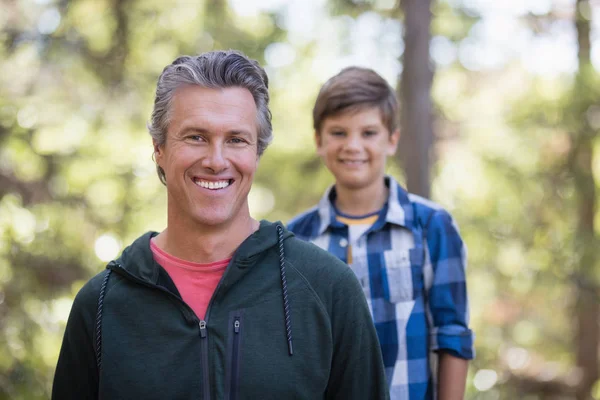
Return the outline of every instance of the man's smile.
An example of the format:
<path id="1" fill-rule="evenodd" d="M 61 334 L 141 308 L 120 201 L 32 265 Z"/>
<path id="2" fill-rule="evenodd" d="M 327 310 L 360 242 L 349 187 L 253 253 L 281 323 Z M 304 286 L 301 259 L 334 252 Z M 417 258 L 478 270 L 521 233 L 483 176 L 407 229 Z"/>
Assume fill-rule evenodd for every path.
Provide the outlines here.
<path id="1" fill-rule="evenodd" d="M 198 178 L 194 178 L 193 180 L 195 184 L 203 188 L 214 190 L 224 189 L 233 183 L 233 179 L 229 179 L 213 181 L 206 180 Z"/>

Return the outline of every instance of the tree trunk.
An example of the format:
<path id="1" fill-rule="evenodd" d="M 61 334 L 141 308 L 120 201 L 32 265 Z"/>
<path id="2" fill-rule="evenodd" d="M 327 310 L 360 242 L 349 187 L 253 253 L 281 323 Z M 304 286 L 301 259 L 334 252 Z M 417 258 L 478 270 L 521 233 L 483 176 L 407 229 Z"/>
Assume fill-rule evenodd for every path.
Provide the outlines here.
<path id="1" fill-rule="evenodd" d="M 433 139 L 432 106 L 430 94 L 433 76 L 429 53 L 431 13 L 431 4 L 433 0 L 402 0 L 400 6 L 404 15 L 404 40 L 405 48 L 403 58 L 403 68 L 399 88 L 399 96 L 401 108 L 401 133 L 399 157 L 405 171 L 407 188 L 411 192 L 427 198 L 430 196 L 430 156 Z"/>
<path id="2" fill-rule="evenodd" d="M 578 286 L 575 306 L 576 324 L 575 347 L 577 365 L 583 375 L 577 393 L 577 400 L 587 400 L 592 398 L 591 389 L 599 377 L 598 354 L 600 336 L 599 309 L 595 276 L 597 239 L 595 235 L 594 220 L 596 209 L 595 181 L 592 170 L 594 129 L 587 124 L 586 109 L 596 101 L 590 87 L 590 75 L 595 73 L 590 61 L 590 22 L 581 11 L 585 7 L 591 7 L 588 0 L 577 0 L 576 25 L 579 49 L 578 53 L 579 67 L 575 85 L 573 99 L 582 103 L 579 109 L 580 127 L 578 131 L 573 132 L 570 159 L 570 167 L 574 182 L 578 206 L 575 250 L 579 260 L 577 268 L 577 281 L 584 284 Z"/>

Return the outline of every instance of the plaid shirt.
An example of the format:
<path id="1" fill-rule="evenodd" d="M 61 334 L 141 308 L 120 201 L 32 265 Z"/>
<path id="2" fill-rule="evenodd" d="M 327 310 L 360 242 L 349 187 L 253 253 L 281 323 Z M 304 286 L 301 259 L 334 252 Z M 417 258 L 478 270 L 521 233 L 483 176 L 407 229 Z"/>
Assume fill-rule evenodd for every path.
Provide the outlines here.
<path id="1" fill-rule="evenodd" d="M 433 351 L 443 351 L 464 359 L 474 358 L 473 334 L 468 327 L 469 311 L 465 276 L 466 250 L 450 214 L 431 201 L 408 193 L 391 178 L 386 176 L 385 181 L 389 189 L 387 208 L 373 225 L 354 243 L 348 243 L 348 227 L 337 220 L 332 201 L 335 197 L 334 186 L 327 191 L 317 206 L 294 218 L 287 227 L 299 237 L 315 244 L 347 262 L 347 246 L 351 244 L 352 258 L 351 267 L 363 287 L 379 338 L 392 399 L 412 400 L 435 399 L 435 376 L 432 372 L 437 357 L 431 357 Z"/>

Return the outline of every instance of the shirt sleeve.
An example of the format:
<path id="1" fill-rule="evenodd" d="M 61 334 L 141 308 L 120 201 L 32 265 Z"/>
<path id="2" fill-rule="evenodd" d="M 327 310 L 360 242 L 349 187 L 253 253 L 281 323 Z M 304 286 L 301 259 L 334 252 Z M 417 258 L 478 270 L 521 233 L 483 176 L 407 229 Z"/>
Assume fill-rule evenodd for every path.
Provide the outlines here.
<path id="1" fill-rule="evenodd" d="M 473 346 L 474 338 L 473 332 L 469 328 L 469 305 L 466 281 L 466 248 L 461 238 L 457 227 L 449 213 L 443 210 L 438 210 L 432 217 L 428 228 L 427 239 L 432 275 L 431 286 L 428 293 L 427 310 L 431 324 L 430 339 L 432 351 L 442 351 L 463 359 L 474 359 L 474 350 Z"/>
<path id="2" fill-rule="evenodd" d="M 94 338 L 95 317 L 99 290 L 98 275 L 82 288 L 75 298 L 68 320 L 65 331 L 53 382 L 52 395 L 52 400 L 87 399 L 98 399 L 98 372 L 96 362 L 95 348 L 93 344 Z"/>

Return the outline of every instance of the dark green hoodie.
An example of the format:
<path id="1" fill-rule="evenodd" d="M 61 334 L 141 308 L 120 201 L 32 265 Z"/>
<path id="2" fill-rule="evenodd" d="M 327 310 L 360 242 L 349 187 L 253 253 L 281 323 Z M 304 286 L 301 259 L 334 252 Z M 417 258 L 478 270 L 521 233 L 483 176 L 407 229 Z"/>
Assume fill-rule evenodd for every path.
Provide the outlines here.
<path id="1" fill-rule="evenodd" d="M 76 296 L 67 326 L 54 380 L 53 399 L 302 399 L 388 399 L 388 393 L 378 340 L 362 290 L 351 270 L 336 258 L 315 246 L 297 239 L 280 225 L 262 221 L 259 230 L 246 239 L 235 253 L 212 297 L 204 320 L 200 321 L 182 300 L 167 273 L 153 259 L 148 241 L 157 233 L 146 233 L 125 250 L 120 258 L 110 263 L 106 270 L 90 280 Z M 287 280 L 288 324 L 284 310 L 282 276 Z M 280 260 L 283 254 L 284 270 L 282 275 Z"/>

